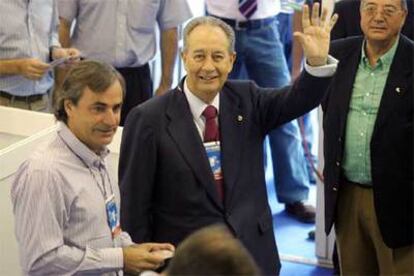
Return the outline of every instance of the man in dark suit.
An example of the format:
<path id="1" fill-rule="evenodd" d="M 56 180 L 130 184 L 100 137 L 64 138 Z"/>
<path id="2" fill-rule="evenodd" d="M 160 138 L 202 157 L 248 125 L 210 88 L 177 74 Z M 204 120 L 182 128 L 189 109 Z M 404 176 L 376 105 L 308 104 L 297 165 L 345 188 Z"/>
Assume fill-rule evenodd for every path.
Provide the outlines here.
<path id="1" fill-rule="evenodd" d="M 355 36 L 362 35 L 360 24 L 360 15 L 359 11 L 360 7 L 360 0 L 341 0 L 335 4 L 334 12 L 338 14 L 339 18 L 333 29 L 331 33 L 331 40 L 334 40 L 351 36 Z M 404 26 L 403 27 L 401 33 L 403 34 L 412 40 L 414 39 L 414 29 L 413 12 L 414 14 L 413 5 L 413 0 L 406 0 L 407 4 L 407 11 L 408 11 Z"/>
<path id="2" fill-rule="evenodd" d="M 182 56 L 188 75 L 177 88 L 163 96 L 152 99 L 134 109 L 130 114 L 125 125 L 122 141 L 119 170 L 122 202 L 121 224 L 124 229 L 129 230 L 134 241 L 169 241 L 176 245 L 190 234 L 201 227 L 217 223 L 224 223 L 249 251 L 265 274 L 278 274 L 280 266 L 272 225 L 272 218 L 267 199 L 263 166 L 263 139 L 269 131 L 307 112 L 318 105 L 336 68 L 336 64 L 327 65 L 329 46 L 329 33 L 337 17 L 327 18 L 326 12 L 319 17 L 317 4 L 313 9 L 311 21 L 306 6 L 303 19 L 304 33 L 295 33 L 303 45 L 308 65 L 307 70 L 292 87 L 281 90 L 260 88 L 251 82 L 226 80 L 235 59 L 234 44 L 234 33 L 231 27 L 218 19 L 210 17 L 195 18 L 186 26 Z M 312 70 L 322 71 L 320 75 Z"/>
<path id="3" fill-rule="evenodd" d="M 413 197 L 414 188 L 413 173 L 413 42 L 400 34 L 407 12 L 406 1 L 396 0 L 362 0 L 361 5 L 361 25 L 364 36 L 338 40 L 331 45 L 331 54 L 339 60 L 339 66 L 326 98 L 322 104 L 324 111 L 324 144 L 325 166 L 324 170 L 325 188 L 325 230 L 328 235 L 334 222 L 341 269 L 343 275 L 394 275 L 398 274 L 413 275 L 414 260 Z"/>

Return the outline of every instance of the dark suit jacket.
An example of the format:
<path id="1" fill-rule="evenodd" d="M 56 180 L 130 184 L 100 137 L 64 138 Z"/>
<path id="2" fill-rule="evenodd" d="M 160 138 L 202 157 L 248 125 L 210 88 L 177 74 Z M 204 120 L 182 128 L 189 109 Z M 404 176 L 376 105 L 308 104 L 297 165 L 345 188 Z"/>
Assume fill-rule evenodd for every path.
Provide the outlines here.
<path id="1" fill-rule="evenodd" d="M 413 194 L 414 190 L 413 171 L 413 53 L 414 46 L 413 42 L 405 37 L 401 36 L 389 73 L 381 100 L 370 144 L 371 156 L 371 168 L 375 210 L 383 239 L 387 246 L 394 248 L 413 244 L 414 231 L 413 226 Z M 324 115 L 323 125 L 324 129 L 324 146 L 325 166 L 324 170 L 325 184 L 325 230 L 328 235 L 335 219 L 335 212 L 338 193 L 341 189 L 341 163 L 343 158 L 346 124 L 352 90 L 361 54 L 362 36 L 335 41 L 331 47 L 331 54 L 340 61 L 336 74 L 328 91 L 327 97 L 322 104 Z"/>
<path id="2" fill-rule="evenodd" d="M 216 223 L 225 223 L 250 252 L 265 274 L 278 274 L 280 266 L 272 225 L 272 217 L 268 204 L 265 182 L 263 159 L 263 139 L 270 130 L 307 112 L 317 106 L 325 93 L 330 78 L 315 78 L 305 73 L 290 91 L 258 88 L 254 83 L 243 81 L 227 81 L 220 93 L 219 121 L 222 158 L 222 170 L 224 175 L 225 191 L 224 204 L 219 200 L 210 166 L 199 134 L 197 130 L 185 95 L 182 91 L 182 85 L 160 97 L 156 97 L 133 109 L 128 117 L 123 133 L 119 171 L 122 202 L 121 223 L 123 229 L 128 231 L 135 242 L 171 242 L 176 245 L 194 231 L 204 226 Z"/>
<path id="3" fill-rule="evenodd" d="M 350 37 L 351 36 L 358 36 L 363 34 L 360 27 L 360 1 L 356 0 L 342 0 L 336 3 L 335 4 L 334 12 L 338 14 L 339 16 L 338 20 L 333 29 L 331 33 L 331 40 L 333 40 Z M 413 0 L 407 0 L 407 4 L 408 12 L 406 20 L 401 32 L 413 41 L 414 36 L 414 32 L 413 25 L 414 25 L 413 16 L 414 11 L 413 8 Z"/>

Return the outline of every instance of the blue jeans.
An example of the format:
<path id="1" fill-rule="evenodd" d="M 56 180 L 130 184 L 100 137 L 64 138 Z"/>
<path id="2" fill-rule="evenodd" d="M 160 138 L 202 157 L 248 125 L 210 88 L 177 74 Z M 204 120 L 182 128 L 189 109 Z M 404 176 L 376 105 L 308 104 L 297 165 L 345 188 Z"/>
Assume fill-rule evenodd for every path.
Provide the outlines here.
<path id="1" fill-rule="evenodd" d="M 288 65 L 289 71 L 290 72 L 291 72 L 292 66 L 292 57 L 291 59 L 292 51 L 292 42 L 293 20 L 293 14 L 281 13 L 280 12 L 277 16 L 278 25 L 278 29 L 280 37 L 280 42 L 282 43 L 283 47 L 284 54 Z"/>
<path id="2" fill-rule="evenodd" d="M 299 125 L 302 129 L 302 138 L 304 138 L 303 143 L 309 180 L 312 183 L 316 183 L 315 176 L 313 172 L 313 166 L 317 167 L 318 143 L 318 132 L 319 128 L 317 108 L 310 112 L 304 115 L 298 119 L 300 124 Z M 278 29 L 280 36 L 280 40 L 283 46 L 283 50 L 288 64 L 289 71 L 293 70 L 292 69 L 292 48 L 293 14 L 281 13 L 277 14 L 278 25 Z"/>
<path id="3" fill-rule="evenodd" d="M 259 29 L 247 30 L 235 30 L 236 34 L 236 46 L 237 58 L 229 78 L 234 79 L 253 79 L 260 87 L 281 87 L 289 84 L 290 80 L 290 76 L 283 52 L 283 48 L 280 42 L 276 18 L 274 19 L 273 24 Z M 309 190 L 309 181 L 304 156 L 298 124 L 295 120 L 277 128 L 269 133 L 269 139 L 273 164 L 274 177 L 277 196 L 279 202 L 284 203 L 291 203 L 307 199 Z"/>

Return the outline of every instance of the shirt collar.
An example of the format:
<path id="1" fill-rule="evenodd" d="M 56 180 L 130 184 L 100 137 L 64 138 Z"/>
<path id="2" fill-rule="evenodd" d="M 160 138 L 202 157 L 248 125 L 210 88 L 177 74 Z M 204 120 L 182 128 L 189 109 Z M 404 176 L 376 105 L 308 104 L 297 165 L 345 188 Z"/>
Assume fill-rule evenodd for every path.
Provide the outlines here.
<path id="1" fill-rule="evenodd" d="M 104 148 L 99 155 L 90 149 L 74 135 L 72 131 L 68 128 L 66 124 L 62 122 L 58 122 L 58 135 L 73 153 L 84 162 L 86 166 L 91 167 L 98 167 L 104 165 L 104 161 L 105 157 L 110 153 L 109 149 L 105 147 Z"/>
<path id="2" fill-rule="evenodd" d="M 399 43 L 399 37 L 398 37 L 391 48 L 383 55 L 379 58 L 378 63 L 378 65 L 382 65 L 381 64 L 387 67 L 389 67 L 391 64 L 395 54 L 397 48 Z M 366 40 L 364 40 L 361 51 L 361 62 L 362 62 L 364 66 L 369 66 L 369 61 L 367 56 L 365 52 L 366 44 Z"/>
<path id="3" fill-rule="evenodd" d="M 220 100 L 219 93 L 215 96 L 211 104 L 208 104 L 203 101 L 193 94 L 188 87 L 186 78 L 184 81 L 184 93 L 186 97 L 190 107 L 191 113 L 192 111 L 193 118 L 201 118 L 203 112 L 208 105 L 212 105 L 217 109 L 218 115 L 219 113 L 219 102 Z"/>

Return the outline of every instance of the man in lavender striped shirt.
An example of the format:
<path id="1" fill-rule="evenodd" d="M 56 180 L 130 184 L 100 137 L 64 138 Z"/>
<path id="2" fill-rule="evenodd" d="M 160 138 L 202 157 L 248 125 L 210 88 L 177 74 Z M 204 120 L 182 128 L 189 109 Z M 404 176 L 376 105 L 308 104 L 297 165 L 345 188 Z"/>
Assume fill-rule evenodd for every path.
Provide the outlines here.
<path id="1" fill-rule="evenodd" d="M 124 83 L 118 72 L 109 65 L 94 61 L 83 61 L 74 66 L 63 83 L 61 97 L 56 107 L 55 116 L 60 123 L 54 138 L 46 145 L 41 148 L 20 166 L 11 190 L 11 195 L 15 217 L 16 236 L 19 246 L 21 263 L 24 274 L 31 275 L 72 275 L 76 274 L 109 275 L 122 275 L 123 271 L 136 274 L 143 270 L 155 269 L 164 263 L 165 253 L 173 254 L 174 248 L 171 244 L 148 243 L 144 244 L 134 244 L 128 234 L 120 229 L 119 222 L 120 197 L 117 182 L 112 170 L 108 168 L 105 159 L 110 151 L 105 147 L 111 142 L 120 121 L 120 111 L 123 99 Z"/>

